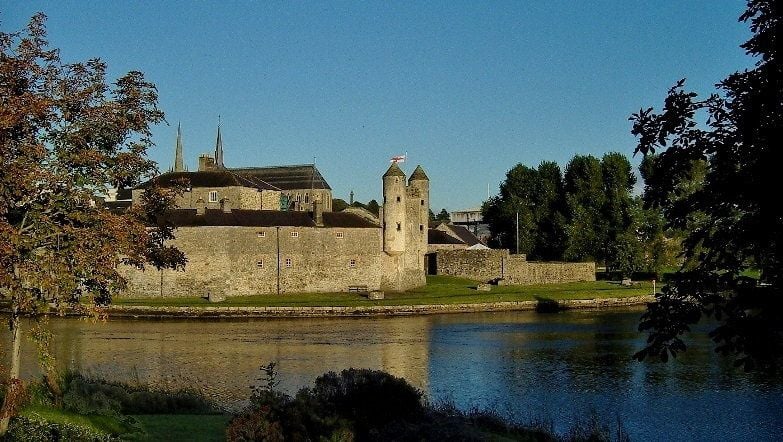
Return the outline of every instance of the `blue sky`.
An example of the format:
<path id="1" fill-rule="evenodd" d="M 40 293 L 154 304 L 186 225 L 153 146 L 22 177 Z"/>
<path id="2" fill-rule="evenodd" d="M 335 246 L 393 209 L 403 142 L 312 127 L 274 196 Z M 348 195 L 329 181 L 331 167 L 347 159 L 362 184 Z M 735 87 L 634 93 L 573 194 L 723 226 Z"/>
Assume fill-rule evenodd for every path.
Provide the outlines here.
<path id="1" fill-rule="evenodd" d="M 431 179 L 431 208 L 453 210 L 480 205 L 489 190 L 494 195 L 506 172 L 517 163 L 535 166 L 543 160 L 554 160 L 563 167 L 574 154 L 632 153 L 634 142 L 627 117 L 641 107 L 660 106 L 668 87 L 685 76 L 691 89 L 706 94 L 727 74 L 750 66 L 753 62 L 738 46 L 750 36 L 746 25 L 736 21 L 744 9 L 744 1 L 574 1 L 458 2 L 313 2 L 301 1 L 217 2 L 177 1 L 13 2 L 0 4 L 0 26 L 4 31 L 19 30 L 36 10 L 48 14 L 49 40 L 67 62 L 99 57 L 108 63 L 111 79 L 131 70 L 141 70 L 156 86 L 168 123 L 153 129 L 157 148 L 150 153 L 163 171 L 172 165 L 177 122 L 182 123 L 186 162 L 194 171 L 198 154 L 213 151 L 218 115 L 221 115 L 226 165 L 237 166 L 316 163 L 340 199 L 354 189 L 357 200 L 381 199 L 381 177 L 393 155 L 408 153 L 409 162 L 402 166 L 409 173 L 421 163 Z"/>

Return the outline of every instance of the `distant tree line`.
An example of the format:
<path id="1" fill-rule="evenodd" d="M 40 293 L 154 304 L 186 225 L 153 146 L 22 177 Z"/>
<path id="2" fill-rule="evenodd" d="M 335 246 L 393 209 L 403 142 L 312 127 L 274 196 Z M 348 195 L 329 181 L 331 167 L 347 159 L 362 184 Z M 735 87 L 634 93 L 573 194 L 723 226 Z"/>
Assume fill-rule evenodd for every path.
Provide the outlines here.
<path id="1" fill-rule="evenodd" d="M 633 196 L 632 191 L 637 179 L 629 160 L 621 153 L 607 153 L 600 159 L 590 155 L 576 155 L 568 162 L 564 174 L 555 162 L 544 161 L 536 169 L 519 163 L 507 173 L 498 195 L 489 199 L 482 207 L 485 222 L 489 224 L 493 236 L 491 246 L 517 250 L 533 260 L 594 261 L 605 264 L 608 270 L 628 275 L 636 271 L 657 271 L 673 262 L 676 248 L 671 246 L 676 240 L 671 232 L 664 229 L 664 221 L 659 211 L 644 209 L 640 199 Z M 647 162 L 642 175 L 652 169 Z"/>

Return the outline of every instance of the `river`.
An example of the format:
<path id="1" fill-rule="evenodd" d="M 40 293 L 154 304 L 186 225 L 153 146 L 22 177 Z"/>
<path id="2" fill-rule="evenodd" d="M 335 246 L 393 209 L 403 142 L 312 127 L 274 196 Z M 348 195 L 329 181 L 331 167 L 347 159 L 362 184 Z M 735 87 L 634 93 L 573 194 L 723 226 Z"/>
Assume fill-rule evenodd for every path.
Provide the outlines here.
<path id="1" fill-rule="evenodd" d="M 279 363 L 280 387 L 289 392 L 310 384 L 322 372 L 350 367 L 382 369 L 407 379 L 435 401 L 450 401 L 462 408 L 489 408 L 523 421 L 552 421 L 556 431 L 565 431 L 577 419 L 586 419 L 593 412 L 612 426 L 619 419 L 633 440 L 780 440 L 783 435 L 783 379 L 768 375 L 747 374 L 732 367 L 731 361 L 714 354 L 704 326 L 695 328 L 687 354 L 668 364 L 635 362 L 630 357 L 646 338 L 636 330 L 640 310 L 617 311 L 571 311 L 552 314 L 529 312 L 468 313 L 384 318 L 334 318 L 201 321 L 197 320 L 111 320 L 104 322 L 54 318 L 49 324 L 56 337 L 53 348 L 59 364 L 109 379 L 150 384 L 168 388 L 195 387 L 231 409 L 241 407 L 260 375 L 259 366 L 273 360 Z M 29 378 L 37 373 L 35 353 L 30 342 L 23 346 L 23 370 Z M 4 329 L 2 350 L 8 350 L 8 329 Z"/>

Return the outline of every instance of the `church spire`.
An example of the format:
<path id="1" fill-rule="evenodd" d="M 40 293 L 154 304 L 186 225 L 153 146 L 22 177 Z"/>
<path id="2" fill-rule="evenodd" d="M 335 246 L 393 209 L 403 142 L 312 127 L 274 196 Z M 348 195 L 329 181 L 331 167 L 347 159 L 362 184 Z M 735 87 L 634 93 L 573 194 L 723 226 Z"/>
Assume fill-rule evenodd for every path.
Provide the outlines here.
<path id="1" fill-rule="evenodd" d="M 219 117 L 217 135 L 215 151 L 215 166 L 219 168 L 225 168 L 223 160 L 223 150 L 221 132 L 221 127 L 220 114 Z"/>
<path id="2" fill-rule="evenodd" d="M 178 125 L 176 142 L 175 159 L 173 172 L 184 172 L 185 170 L 184 166 L 183 151 L 182 139 L 181 130 L 181 125 L 179 122 Z"/>

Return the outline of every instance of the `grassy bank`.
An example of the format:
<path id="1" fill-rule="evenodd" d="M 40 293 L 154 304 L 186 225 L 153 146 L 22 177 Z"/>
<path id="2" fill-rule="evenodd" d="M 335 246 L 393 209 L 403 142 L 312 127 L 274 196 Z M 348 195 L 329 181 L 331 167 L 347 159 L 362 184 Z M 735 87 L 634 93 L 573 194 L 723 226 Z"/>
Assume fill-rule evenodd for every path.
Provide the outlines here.
<path id="1" fill-rule="evenodd" d="M 59 386 L 55 394 L 48 382 L 37 382 L 27 385 L 18 415 L 13 418 L 5 440 L 33 441 L 70 440 L 76 441 L 113 440 L 150 441 L 160 440 L 225 441 L 225 429 L 232 416 L 225 413 L 211 401 L 198 392 L 187 390 L 168 391 L 143 385 L 109 382 L 84 376 L 78 373 L 68 372 L 56 382 Z"/>
<path id="2" fill-rule="evenodd" d="M 371 305 L 386 305 L 390 306 L 409 305 L 485 303 L 514 301 L 552 301 L 582 299 L 599 299 L 633 297 L 652 294 L 652 283 L 647 281 L 628 287 L 609 281 L 577 282 L 560 284 L 491 286 L 491 292 L 476 291 L 477 281 L 447 276 L 427 276 L 427 286 L 404 292 L 387 292 L 383 300 L 370 301 L 364 295 L 352 293 L 316 293 L 228 297 L 225 301 L 216 304 L 199 297 L 167 298 L 117 298 L 112 302 L 117 305 L 146 306 L 196 307 L 201 306 L 254 307 L 303 307 L 334 306 L 347 307 Z"/>
<path id="3" fill-rule="evenodd" d="M 364 369 L 346 369 L 339 373 L 329 372 L 318 377 L 310 387 L 302 388 L 293 397 L 278 390 L 275 363 L 262 366 L 262 385 L 252 387 L 248 406 L 235 415 L 222 413 L 202 394 L 189 391 L 167 391 L 143 386 L 109 382 L 70 372 L 61 379 L 59 393 L 51 392 L 44 382 L 29 384 L 18 415 L 13 418 L 5 441 L 151 441 L 166 440 L 209 441 L 298 440 L 368 441 L 395 440 L 450 440 L 567 441 L 628 441 L 621 424 L 614 431 L 602 423 L 595 414 L 573 424 L 568 432 L 561 434 L 554 433 L 552 424 L 543 422 L 521 423 L 512 415 L 504 415 L 492 410 L 460 410 L 452 402 L 430 403 L 422 392 L 404 380 L 384 372 Z"/>

